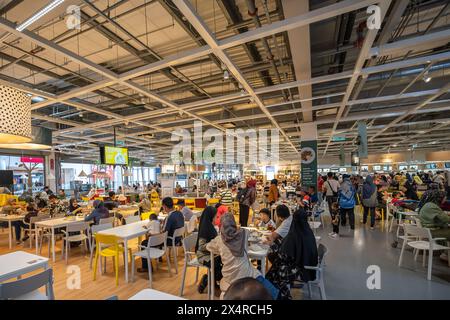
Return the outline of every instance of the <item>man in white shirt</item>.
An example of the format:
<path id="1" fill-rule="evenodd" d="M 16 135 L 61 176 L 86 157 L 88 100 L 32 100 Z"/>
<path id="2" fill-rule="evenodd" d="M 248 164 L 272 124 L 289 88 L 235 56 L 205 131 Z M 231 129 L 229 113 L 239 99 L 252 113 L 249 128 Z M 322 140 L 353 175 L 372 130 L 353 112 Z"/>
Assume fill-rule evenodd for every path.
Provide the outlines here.
<path id="1" fill-rule="evenodd" d="M 337 201 L 337 194 L 340 187 L 340 185 L 338 181 L 334 179 L 334 176 L 332 172 L 328 172 L 327 175 L 327 179 L 323 184 L 323 193 L 325 194 L 327 203 L 328 203 L 329 208 L 329 212 L 331 212 L 332 203 Z"/>

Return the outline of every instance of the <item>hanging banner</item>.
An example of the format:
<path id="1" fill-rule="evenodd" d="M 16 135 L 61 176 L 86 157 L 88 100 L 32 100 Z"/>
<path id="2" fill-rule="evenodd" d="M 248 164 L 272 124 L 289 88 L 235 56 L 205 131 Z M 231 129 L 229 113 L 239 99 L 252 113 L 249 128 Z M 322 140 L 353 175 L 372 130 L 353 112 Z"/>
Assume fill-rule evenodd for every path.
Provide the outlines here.
<path id="1" fill-rule="evenodd" d="M 306 188 L 310 186 L 314 186 L 317 190 L 317 140 L 313 140 L 309 141 L 301 141 L 301 182 L 303 187 Z"/>
<path id="2" fill-rule="evenodd" d="M 368 150 L 367 131 L 367 126 L 365 122 L 363 121 L 358 121 L 358 142 L 359 140 L 358 149 L 358 153 L 360 158 L 367 158 L 368 156 Z"/>

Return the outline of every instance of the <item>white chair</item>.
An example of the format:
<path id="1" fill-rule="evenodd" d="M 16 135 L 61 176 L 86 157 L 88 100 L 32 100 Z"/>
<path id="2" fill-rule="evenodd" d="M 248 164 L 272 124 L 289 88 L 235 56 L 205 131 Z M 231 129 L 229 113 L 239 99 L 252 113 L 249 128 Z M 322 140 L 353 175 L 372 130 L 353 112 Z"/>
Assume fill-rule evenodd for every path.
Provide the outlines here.
<path id="1" fill-rule="evenodd" d="M 180 296 L 182 296 L 184 291 L 185 282 L 186 278 L 187 268 L 196 268 L 195 284 L 198 282 L 199 270 L 201 268 L 207 269 L 208 279 L 208 288 L 207 286 L 208 297 L 210 294 L 210 283 L 211 277 L 210 268 L 200 263 L 199 262 L 196 256 L 195 247 L 198 237 L 198 233 L 194 232 L 186 237 L 182 241 L 184 252 L 184 265 L 183 270 L 182 281 L 180 291 Z"/>
<path id="2" fill-rule="evenodd" d="M 53 289 L 53 273 L 52 269 L 48 269 L 40 273 L 30 276 L 26 278 L 10 282 L 0 284 L 0 300 L 55 300 Z M 46 285 L 46 295 L 43 295 L 38 289 Z"/>
<path id="3" fill-rule="evenodd" d="M 129 224 L 141 221 L 140 218 L 140 216 L 129 216 L 124 218 L 127 225 L 128 224 Z"/>
<path id="4" fill-rule="evenodd" d="M 93 258 L 96 246 L 95 235 L 96 233 L 100 231 L 109 229 L 113 228 L 113 226 L 112 222 L 110 223 L 108 223 L 96 225 L 92 225 L 91 228 L 90 235 L 91 233 L 90 252 L 90 261 L 89 268 L 92 269 L 92 266 Z M 101 263 L 101 258 L 100 260 L 100 265 Z M 100 268 L 101 270 L 101 265 Z"/>
<path id="5" fill-rule="evenodd" d="M 112 223 L 110 224 L 114 225 L 114 219 L 116 218 L 112 217 L 108 217 L 110 218 L 101 218 L 99 221 L 99 225 L 107 224 Z"/>
<path id="6" fill-rule="evenodd" d="M 139 257 L 143 259 L 147 259 L 148 263 L 149 287 L 152 288 L 152 272 L 151 259 L 158 259 L 166 255 L 167 262 L 169 275 L 171 276 L 171 268 L 170 264 L 169 251 L 167 247 L 167 231 L 160 234 L 149 236 L 147 246 L 138 245 L 142 250 L 133 254 L 132 263 L 132 273 L 131 278 L 134 282 L 135 262 L 135 257 Z M 163 249 L 155 248 L 162 245 Z"/>
<path id="7" fill-rule="evenodd" d="M 186 226 L 186 233 L 189 234 L 193 233 L 195 230 L 197 226 L 197 216 L 195 215 L 193 215 L 188 222 Z"/>
<path id="8" fill-rule="evenodd" d="M 178 251 L 178 247 L 176 244 L 176 238 L 183 237 L 185 232 L 185 227 L 182 227 L 175 230 L 172 237 L 168 237 L 170 236 L 166 237 L 171 240 L 172 246 L 171 244 L 172 250 L 172 252 L 174 256 L 175 272 L 177 275 L 178 273 L 177 257 Z"/>
<path id="9" fill-rule="evenodd" d="M 25 225 L 29 226 L 28 227 L 26 231 L 28 232 L 29 240 L 30 244 L 30 248 L 32 248 L 33 242 L 33 237 L 39 237 L 39 234 L 37 234 L 36 236 L 36 230 L 34 227 L 35 222 L 42 221 L 48 219 L 50 219 L 50 215 L 39 215 L 41 216 L 30 217 L 30 222 L 28 223 L 25 221 L 23 221 Z M 39 233 L 39 229 L 38 232 Z"/>
<path id="10" fill-rule="evenodd" d="M 403 226 L 405 234 L 402 239 L 404 239 L 399 259 L 398 265 L 400 268 L 403 258 L 403 256 L 406 245 L 418 250 L 423 250 L 423 266 L 425 266 L 426 254 L 428 250 L 428 266 L 427 279 L 431 280 L 433 253 L 434 251 L 445 250 L 450 254 L 450 247 L 443 246 L 436 243 L 436 241 L 441 240 L 446 240 L 446 238 L 432 238 L 432 236 L 429 228 L 420 227 L 416 225 L 412 225 L 404 224 Z M 429 239 L 427 241 L 422 239 Z"/>
<path id="11" fill-rule="evenodd" d="M 305 269 L 310 270 L 315 270 L 316 272 L 316 279 L 312 281 L 310 281 L 306 283 L 308 288 L 309 296 L 310 300 L 312 298 L 311 291 L 311 286 L 314 285 L 318 287 L 320 292 L 320 295 L 322 300 L 326 300 L 326 297 L 323 277 L 324 267 L 324 258 L 328 252 L 328 250 L 323 244 L 319 244 L 318 249 L 318 262 L 317 266 L 305 266 Z"/>
<path id="12" fill-rule="evenodd" d="M 70 243 L 75 242 L 84 242 L 84 247 L 83 252 L 87 251 L 88 247 L 88 242 L 91 248 L 90 242 L 89 231 L 89 224 L 83 221 L 84 222 L 80 222 L 72 223 L 67 225 L 66 230 L 61 230 L 64 234 L 63 241 L 64 244 L 62 249 L 62 253 L 65 257 L 66 265 L 68 261 L 68 254 L 70 250 Z M 74 233 L 76 232 L 79 234 L 71 235 L 69 233 Z"/>

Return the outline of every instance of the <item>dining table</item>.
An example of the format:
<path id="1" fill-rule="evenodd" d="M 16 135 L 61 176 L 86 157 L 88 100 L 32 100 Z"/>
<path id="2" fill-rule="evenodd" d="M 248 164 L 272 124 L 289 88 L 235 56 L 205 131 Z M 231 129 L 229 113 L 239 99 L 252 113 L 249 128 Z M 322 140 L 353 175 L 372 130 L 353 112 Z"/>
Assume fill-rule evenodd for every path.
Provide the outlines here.
<path id="1" fill-rule="evenodd" d="M 47 270 L 49 266 L 48 265 L 48 260 L 50 259 L 41 256 L 32 254 L 24 251 L 17 251 L 9 253 L 0 256 L 0 283 L 10 279 L 15 278 L 20 279 L 22 275 L 43 268 L 41 269 Z"/>
<path id="2" fill-rule="evenodd" d="M 21 221 L 24 219 L 25 215 L 15 214 L 11 215 L 7 215 L 4 214 L 0 215 L 0 221 L 7 222 L 8 222 L 8 227 L 9 245 L 9 249 L 12 249 L 13 239 L 12 240 L 13 237 L 12 222 L 17 221 Z"/>
<path id="3" fill-rule="evenodd" d="M 148 230 L 144 226 L 148 224 L 149 220 L 144 220 L 135 222 L 103 230 L 98 232 L 100 234 L 109 235 L 113 235 L 120 239 L 124 246 L 124 252 L 128 253 L 128 241 L 138 238 L 148 233 Z M 125 282 L 127 283 L 129 282 L 128 267 L 128 254 L 124 254 L 125 263 L 124 261 L 125 267 Z"/>

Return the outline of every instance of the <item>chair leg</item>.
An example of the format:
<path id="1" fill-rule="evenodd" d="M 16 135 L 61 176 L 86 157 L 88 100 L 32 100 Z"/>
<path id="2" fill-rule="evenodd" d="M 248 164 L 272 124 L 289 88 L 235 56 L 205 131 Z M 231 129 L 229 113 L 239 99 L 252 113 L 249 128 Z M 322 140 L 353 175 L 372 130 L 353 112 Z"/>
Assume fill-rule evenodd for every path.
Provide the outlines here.
<path id="1" fill-rule="evenodd" d="M 199 282 L 198 281 L 199 273 L 199 267 L 196 267 L 196 274 L 195 283 Z"/>
<path id="2" fill-rule="evenodd" d="M 149 284 L 149 288 L 152 289 L 152 262 L 150 257 L 148 255 L 148 266 L 147 270 L 148 268 Z"/>
<path id="3" fill-rule="evenodd" d="M 96 252 L 94 260 L 93 276 L 93 280 L 95 281 L 96 280 L 97 270 L 98 264 L 98 260 L 99 256 L 97 252 Z"/>
<path id="4" fill-rule="evenodd" d="M 90 248 L 90 259 L 89 268 L 92 269 L 92 263 L 94 248 L 92 245 Z"/>
<path id="5" fill-rule="evenodd" d="M 325 289 L 323 279 L 321 278 L 319 283 L 319 287 L 322 300 L 327 300 L 325 292 Z"/>
<path id="6" fill-rule="evenodd" d="M 70 248 L 69 243 L 69 242 L 67 239 L 64 241 L 63 239 L 63 242 L 65 242 L 65 257 L 65 261 L 67 265 L 68 262 L 68 256 L 69 246 Z M 64 248 L 64 245 L 63 246 Z"/>
<path id="7" fill-rule="evenodd" d="M 134 282 L 135 265 L 135 261 L 134 256 L 132 260 L 131 258 L 131 282 Z"/>
<path id="8" fill-rule="evenodd" d="M 166 256 L 168 267 L 170 277 L 171 275 L 172 277 L 171 268 L 170 261 L 169 250 L 171 249 L 167 250 L 166 248 Z"/>
<path id="9" fill-rule="evenodd" d="M 115 258 L 115 272 L 116 282 L 116 286 L 120 285 L 119 284 L 119 255 L 116 255 Z"/>
<path id="10" fill-rule="evenodd" d="M 185 280 L 187 268 L 187 258 L 185 258 L 185 260 L 183 269 L 182 282 L 181 280 L 180 296 L 182 296 L 183 295 Z"/>
<path id="11" fill-rule="evenodd" d="M 432 268 L 433 251 L 430 250 L 428 253 L 429 254 L 428 259 L 428 272 L 427 279 L 430 280 L 431 280 Z"/>
<path id="12" fill-rule="evenodd" d="M 402 262 L 404 250 L 406 245 L 407 240 L 406 237 L 403 241 L 402 247 L 399 259 L 398 266 L 400 267 Z"/>
<path id="13" fill-rule="evenodd" d="M 178 270 L 177 257 L 177 251 L 176 246 L 173 246 L 174 263 L 175 267 L 175 274 L 178 274 Z"/>
<path id="14" fill-rule="evenodd" d="M 308 289 L 309 299 L 313 300 L 312 299 L 312 291 L 311 284 L 309 282 L 307 283 Z"/>
<path id="15" fill-rule="evenodd" d="M 427 251 L 425 250 L 423 250 L 423 254 L 422 265 L 424 268 L 426 263 L 426 259 Z"/>
<path id="16" fill-rule="evenodd" d="M 208 300 L 212 300 L 211 293 L 212 295 L 211 284 L 211 273 L 209 268 L 208 267 L 207 277 L 208 281 L 207 282 L 207 288 Z"/>

